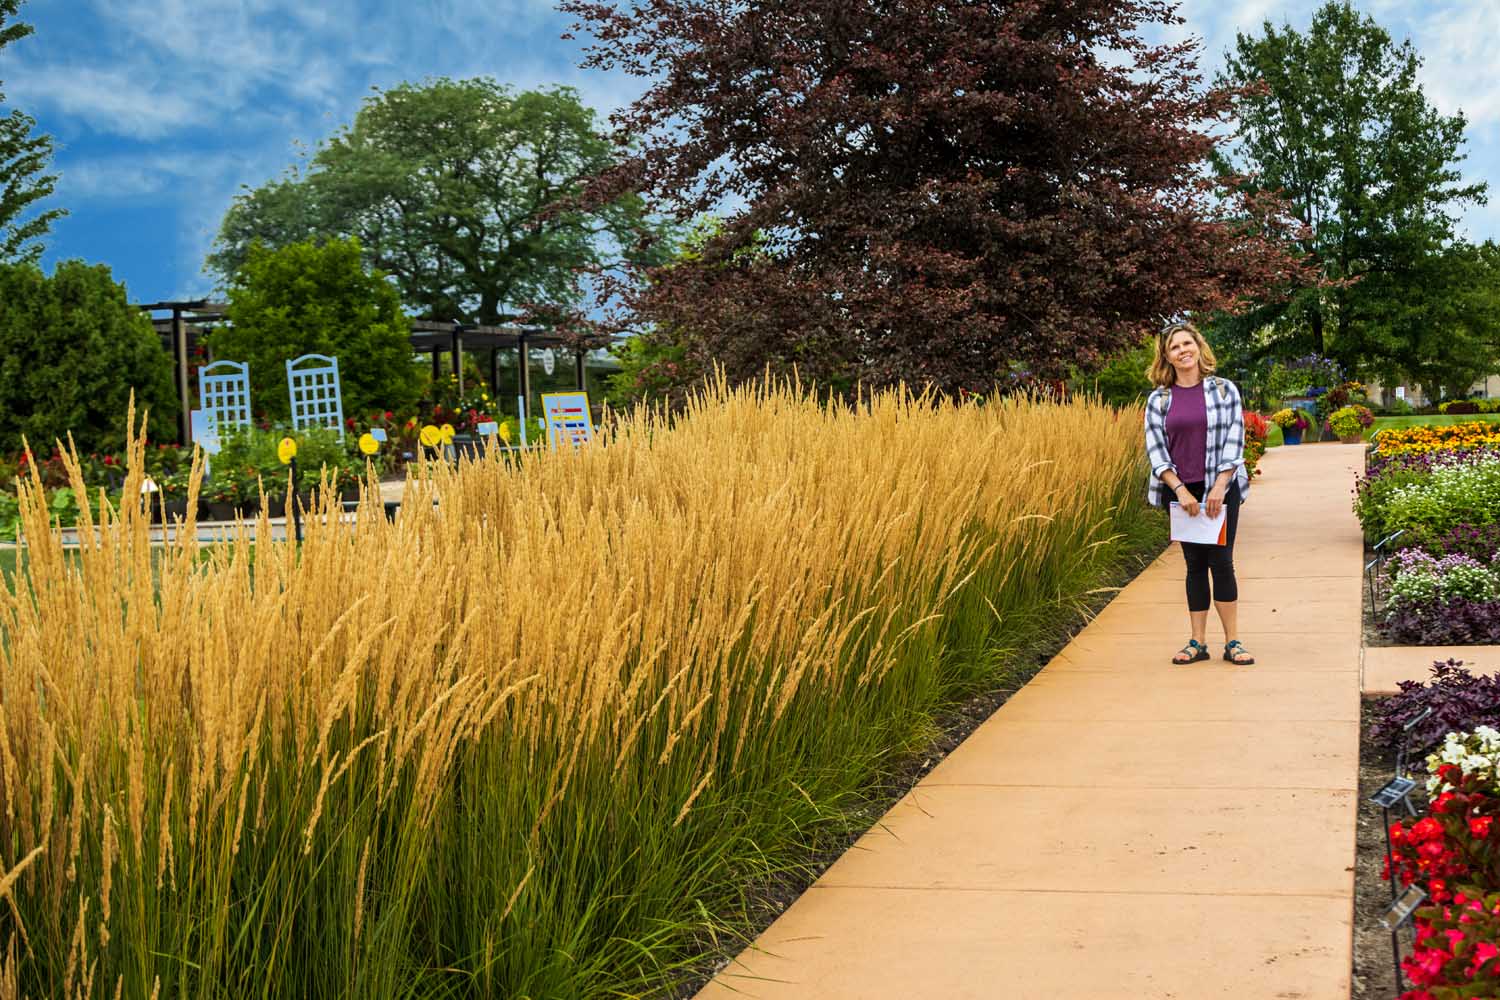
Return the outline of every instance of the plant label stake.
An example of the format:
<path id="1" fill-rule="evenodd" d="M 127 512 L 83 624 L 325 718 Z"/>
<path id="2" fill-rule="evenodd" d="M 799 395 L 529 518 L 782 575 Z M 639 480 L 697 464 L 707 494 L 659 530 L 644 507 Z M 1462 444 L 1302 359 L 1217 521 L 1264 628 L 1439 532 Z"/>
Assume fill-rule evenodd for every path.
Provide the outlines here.
<path id="1" fill-rule="evenodd" d="M 278 446 L 278 458 L 289 467 L 289 496 L 288 501 L 291 506 L 296 541 L 300 544 L 303 540 L 302 526 L 298 498 L 298 468 L 295 460 L 297 452 L 297 442 L 293 437 L 283 437 Z"/>

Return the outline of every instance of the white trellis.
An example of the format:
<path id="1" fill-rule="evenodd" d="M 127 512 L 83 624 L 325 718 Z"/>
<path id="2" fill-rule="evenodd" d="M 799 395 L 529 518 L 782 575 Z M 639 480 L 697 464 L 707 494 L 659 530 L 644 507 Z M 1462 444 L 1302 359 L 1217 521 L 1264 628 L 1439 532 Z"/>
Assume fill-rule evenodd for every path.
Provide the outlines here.
<path id="1" fill-rule="evenodd" d="M 250 387 L 247 362 L 236 362 L 224 360 L 213 363 L 202 368 L 199 373 L 201 406 L 209 435 L 217 442 L 225 431 L 251 426 Z"/>
<path id="2" fill-rule="evenodd" d="M 308 354 L 286 362 L 286 367 L 293 425 L 298 430 L 311 426 L 323 426 L 335 428 L 343 440 L 344 428 L 338 358 L 318 354 Z"/>

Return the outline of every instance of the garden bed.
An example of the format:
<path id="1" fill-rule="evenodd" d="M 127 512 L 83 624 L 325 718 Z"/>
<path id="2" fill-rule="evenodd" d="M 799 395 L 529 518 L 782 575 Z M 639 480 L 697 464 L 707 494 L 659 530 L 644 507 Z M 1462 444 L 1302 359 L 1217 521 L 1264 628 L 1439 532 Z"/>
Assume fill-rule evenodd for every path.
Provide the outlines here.
<path id="1" fill-rule="evenodd" d="M 1359 769 L 1352 983 L 1351 1000 L 1389 1000 L 1397 996 L 1389 933 L 1378 922 L 1391 901 L 1388 884 L 1383 877 L 1385 844 L 1382 812 L 1367 800 L 1394 775 L 1395 753 L 1371 738 L 1367 729 L 1374 699 L 1363 699 Z M 1419 789 L 1414 795 L 1419 806 L 1422 800 Z M 1410 941 L 1409 931 L 1404 931 L 1403 943 Z"/>

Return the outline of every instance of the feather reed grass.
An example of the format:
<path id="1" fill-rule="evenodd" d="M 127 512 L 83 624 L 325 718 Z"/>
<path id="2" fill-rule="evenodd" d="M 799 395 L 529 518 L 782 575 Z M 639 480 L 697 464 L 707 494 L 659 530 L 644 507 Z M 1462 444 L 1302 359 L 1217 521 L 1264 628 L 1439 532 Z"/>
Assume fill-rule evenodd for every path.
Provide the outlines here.
<path id="1" fill-rule="evenodd" d="M 26 562 L 0 595 L 0 997 L 608 997 L 653 995 L 734 927 L 736 895 L 827 830 L 848 825 L 862 789 L 897 757 L 922 745 L 938 707 L 992 678 L 1006 653 L 1095 586 L 1141 515 L 1139 417 L 1085 401 L 955 405 L 888 391 L 849 405 L 820 402 L 794 384 L 709 389 L 674 420 L 644 408 L 615 421 L 595 448 L 419 469 L 408 481 L 400 517 L 388 524 L 371 481 L 354 527 L 312 516 L 302 547 L 270 541 L 270 530 L 200 547 L 189 522 L 173 543 L 154 549 L 141 511 L 99 504 L 80 526 L 81 551 L 66 554 L 35 479 L 21 486 Z M 133 436 L 125 496 L 139 495 L 144 442 Z"/>

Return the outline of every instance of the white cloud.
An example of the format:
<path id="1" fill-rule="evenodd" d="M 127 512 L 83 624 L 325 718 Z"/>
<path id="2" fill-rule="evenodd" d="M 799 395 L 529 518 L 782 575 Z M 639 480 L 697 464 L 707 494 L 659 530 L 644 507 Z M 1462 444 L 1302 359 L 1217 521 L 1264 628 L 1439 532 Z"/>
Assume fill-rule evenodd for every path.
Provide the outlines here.
<path id="1" fill-rule="evenodd" d="M 153 65 L 104 69 L 91 66 L 52 65 L 31 69 L 8 82 L 7 88 L 19 105 L 74 117 L 87 123 L 95 131 L 138 139 L 154 139 L 207 121 L 207 110 L 181 92 L 169 89 Z"/>

